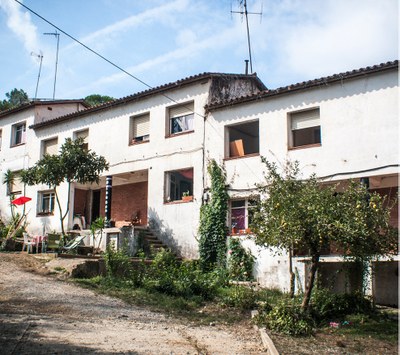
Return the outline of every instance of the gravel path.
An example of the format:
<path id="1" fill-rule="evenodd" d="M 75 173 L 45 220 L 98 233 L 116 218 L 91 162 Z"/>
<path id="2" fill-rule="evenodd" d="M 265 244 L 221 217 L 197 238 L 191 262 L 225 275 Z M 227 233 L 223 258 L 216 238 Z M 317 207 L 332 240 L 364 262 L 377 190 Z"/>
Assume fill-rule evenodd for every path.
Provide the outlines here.
<path id="1" fill-rule="evenodd" d="M 137 307 L 128 305 L 122 301 L 95 293 L 49 276 L 45 276 L 27 271 L 26 267 L 34 269 L 37 265 L 31 256 L 20 254 L 8 254 L 0 253 L 0 354 L 231 354 L 264 354 L 257 331 L 250 328 L 246 331 L 235 332 L 232 328 L 224 326 L 194 327 L 169 317 Z"/>

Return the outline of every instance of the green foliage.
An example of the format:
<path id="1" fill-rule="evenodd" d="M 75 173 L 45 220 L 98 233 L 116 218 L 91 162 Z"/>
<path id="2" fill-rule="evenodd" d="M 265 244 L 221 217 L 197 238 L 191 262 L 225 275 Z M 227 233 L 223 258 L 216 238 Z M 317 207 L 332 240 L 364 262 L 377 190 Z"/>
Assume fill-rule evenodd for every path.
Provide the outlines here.
<path id="1" fill-rule="evenodd" d="M 23 90 L 14 88 L 12 91 L 5 94 L 7 99 L 8 100 L 4 100 L 0 101 L 0 111 L 2 111 L 16 107 L 25 103 L 29 102 L 29 99 L 27 93 Z"/>
<path id="2" fill-rule="evenodd" d="M 86 96 L 84 100 L 90 106 L 94 106 L 102 104 L 114 100 L 114 98 L 109 96 L 96 94 L 91 94 L 93 95 Z"/>
<path id="3" fill-rule="evenodd" d="M 211 178 L 211 182 L 210 193 L 211 197 L 209 203 L 202 206 L 200 212 L 199 243 L 199 250 L 202 267 L 206 270 L 221 267 L 225 267 L 226 261 L 226 237 L 227 233 L 226 220 L 228 208 L 228 196 L 226 186 L 226 174 L 222 167 L 217 164 L 215 160 L 211 160 L 208 166 L 208 172 Z"/>
<path id="4" fill-rule="evenodd" d="M 108 276 L 113 277 L 127 278 L 127 277 L 131 276 L 132 267 L 130 259 L 125 250 L 116 250 L 110 245 L 108 245 L 104 257 L 107 273 Z"/>
<path id="5" fill-rule="evenodd" d="M 346 252 L 346 257 L 368 260 L 377 256 L 394 254 L 397 250 L 397 236 L 394 229 L 389 226 L 390 207 L 385 207 L 385 199 L 376 193 L 371 193 L 360 183 L 350 182 L 349 186 L 340 193 L 336 192 L 338 186 L 330 185 L 323 185 L 314 175 L 306 180 L 300 180 L 299 162 L 287 162 L 280 173 L 276 165 L 262 158 L 267 168 L 266 184 L 258 187 L 260 195 L 269 197 L 260 200 L 254 213 L 251 228 L 255 235 L 257 244 L 276 248 L 287 251 L 297 249 L 307 252 L 311 257 L 311 269 L 303 300 L 303 307 L 308 307 L 315 276 L 322 251 L 332 243 Z"/>
<path id="6" fill-rule="evenodd" d="M 250 251 L 246 250 L 241 244 L 239 238 L 229 238 L 228 248 L 228 266 L 229 276 L 232 280 L 241 281 L 249 281 L 253 280 L 252 271 L 253 273 L 254 257 Z"/>
<path id="7" fill-rule="evenodd" d="M 311 302 L 311 311 L 315 320 L 320 322 L 325 321 L 339 320 L 350 314 L 361 314 L 368 315 L 374 313 L 374 308 L 373 303 L 359 292 L 340 294 L 336 294 L 326 289 L 314 290 Z"/>
<path id="8" fill-rule="evenodd" d="M 270 330 L 293 336 L 304 336 L 311 335 L 315 326 L 314 321 L 308 312 L 303 310 L 300 305 L 294 304 L 289 304 L 283 300 L 270 310 L 270 312 L 264 313 L 257 317 L 255 321 L 259 324 L 266 325 Z"/>
<path id="9" fill-rule="evenodd" d="M 237 308 L 243 310 L 251 310 L 257 308 L 258 302 L 260 301 L 258 292 L 254 288 L 243 286 L 236 285 L 225 289 L 220 293 L 220 303 L 225 306 Z"/>
<path id="10" fill-rule="evenodd" d="M 60 221 L 62 233 L 65 234 L 64 229 L 63 222 L 69 210 L 69 190 L 68 193 L 68 199 L 66 203 L 66 210 L 64 215 L 58 198 L 57 189 L 63 182 L 68 182 L 68 189 L 70 189 L 72 183 L 78 183 L 82 184 L 91 183 L 99 183 L 100 175 L 104 170 L 108 170 L 109 165 L 103 156 L 99 156 L 94 152 L 84 149 L 82 137 L 75 140 L 67 138 L 61 147 L 59 155 L 51 155 L 45 154 L 43 158 L 38 161 L 34 166 L 25 170 L 21 171 L 21 178 L 22 182 L 28 185 L 44 184 L 55 190 L 56 201 L 60 211 Z"/>

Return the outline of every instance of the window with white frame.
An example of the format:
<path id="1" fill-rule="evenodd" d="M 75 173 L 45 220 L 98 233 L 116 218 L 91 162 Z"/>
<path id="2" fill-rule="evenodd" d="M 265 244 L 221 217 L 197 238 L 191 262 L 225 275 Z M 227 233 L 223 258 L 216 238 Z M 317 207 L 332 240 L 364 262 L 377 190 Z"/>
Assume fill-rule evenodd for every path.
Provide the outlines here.
<path id="1" fill-rule="evenodd" d="M 46 155 L 44 154 L 53 155 L 57 155 L 58 151 L 58 137 L 46 140 L 43 140 L 42 143 L 42 148 L 41 146 L 42 152 L 42 156 Z"/>
<path id="2" fill-rule="evenodd" d="M 169 134 L 172 135 L 181 133 L 185 132 L 189 132 L 194 130 L 194 102 L 190 102 L 177 106 L 172 107 L 168 109 L 168 114 Z"/>
<path id="3" fill-rule="evenodd" d="M 21 180 L 20 171 L 15 171 L 13 172 L 12 173 L 13 177 L 12 182 L 7 185 L 7 191 L 8 195 L 12 195 L 21 194 L 23 191 L 24 186 Z"/>
<path id="4" fill-rule="evenodd" d="M 232 233 L 237 233 L 249 231 L 248 230 L 251 223 L 254 210 L 256 203 L 255 198 L 246 198 L 244 199 L 234 199 L 230 201 L 230 218 Z"/>
<path id="5" fill-rule="evenodd" d="M 15 146 L 17 145 L 24 144 L 26 141 L 26 124 L 24 121 L 23 123 L 19 123 L 12 126 L 11 146 Z"/>
<path id="6" fill-rule="evenodd" d="M 185 197 L 191 197 L 193 194 L 193 168 L 188 168 L 174 171 L 170 171 L 165 173 L 165 201 L 168 202 L 178 201 L 185 200 Z"/>
<path id="7" fill-rule="evenodd" d="M 83 130 L 74 132 L 73 136 L 74 140 L 79 139 L 77 138 L 81 138 L 83 139 L 83 143 L 82 145 L 83 149 L 87 151 L 89 149 L 88 147 L 89 139 L 88 141 L 89 135 L 89 129 L 87 129 Z"/>
<path id="8" fill-rule="evenodd" d="M 296 112 L 289 113 L 290 127 L 290 131 L 289 144 L 291 148 L 299 147 L 303 146 L 321 144 L 320 113 L 319 107 L 313 109 Z"/>
<path id="9" fill-rule="evenodd" d="M 47 215 L 52 214 L 54 213 L 55 199 L 55 192 L 51 190 L 49 191 L 42 191 L 38 192 L 38 199 L 37 214 L 40 215 Z"/>
<path id="10" fill-rule="evenodd" d="M 131 117 L 130 124 L 130 144 L 132 144 L 149 141 L 150 137 L 150 114 L 149 113 L 145 114 Z"/>
<path id="11" fill-rule="evenodd" d="M 247 122 L 234 125 L 226 127 L 226 133 L 227 137 L 226 141 L 230 144 L 229 145 L 226 150 L 226 157 L 232 158 L 233 157 L 239 157 L 259 153 L 259 121 L 257 120 L 255 121 Z"/>

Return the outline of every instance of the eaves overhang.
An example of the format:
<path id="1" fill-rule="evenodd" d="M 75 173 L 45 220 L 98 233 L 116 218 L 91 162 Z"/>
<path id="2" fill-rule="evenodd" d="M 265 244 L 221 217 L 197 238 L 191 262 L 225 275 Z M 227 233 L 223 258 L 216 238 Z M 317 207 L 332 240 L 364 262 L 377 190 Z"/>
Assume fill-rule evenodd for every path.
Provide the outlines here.
<path id="1" fill-rule="evenodd" d="M 287 95 L 316 88 L 330 85 L 339 82 L 350 80 L 369 75 L 377 74 L 389 71 L 398 70 L 398 60 L 388 62 L 355 70 L 307 81 L 302 82 L 271 90 L 265 90 L 255 94 L 243 96 L 229 100 L 216 102 L 205 106 L 206 112 L 222 109 L 227 107 L 259 100 L 271 98 L 277 96 Z"/>

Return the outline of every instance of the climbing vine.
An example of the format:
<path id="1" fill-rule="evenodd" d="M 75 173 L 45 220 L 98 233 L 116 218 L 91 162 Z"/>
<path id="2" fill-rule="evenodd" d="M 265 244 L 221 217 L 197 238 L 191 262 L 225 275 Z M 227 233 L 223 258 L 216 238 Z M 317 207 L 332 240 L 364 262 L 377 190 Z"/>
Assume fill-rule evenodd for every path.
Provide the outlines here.
<path id="1" fill-rule="evenodd" d="M 215 160 L 211 160 L 208 165 L 207 169 L 211 179 L 210 196 L 210 202 L 202 205 L 200 212 L 199 243 L 199 250 L 201 263 L 204 269 L 213 269 L 217 267 L 225 268 L 226 264 L 226 239 L 227 231 L 226 220 L 228 209 L 228 195 L 226 185 L 226 174 L 223 168 L 218 165 Z"/>

